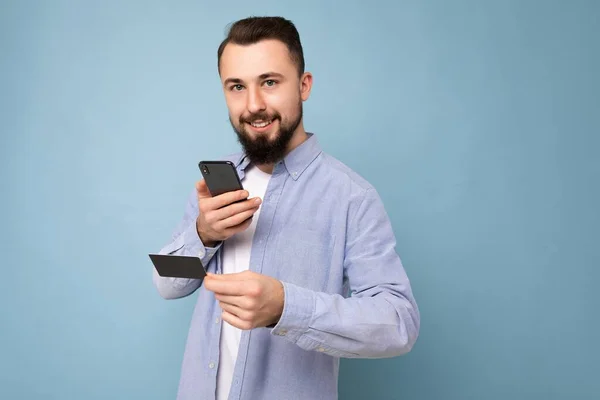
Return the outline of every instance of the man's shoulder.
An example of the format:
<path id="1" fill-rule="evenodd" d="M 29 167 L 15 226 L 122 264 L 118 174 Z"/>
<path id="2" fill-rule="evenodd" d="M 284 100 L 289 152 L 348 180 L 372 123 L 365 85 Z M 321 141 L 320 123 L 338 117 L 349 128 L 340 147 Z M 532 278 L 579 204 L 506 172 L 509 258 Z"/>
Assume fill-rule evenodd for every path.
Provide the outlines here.
<path id="1" fill-rule="evenodd" d="M 322 166 L 326 172 L 331 175 L 335 182 L 338 182 L 342 184 L 351 185 L 355 190 L 365 192 L 374 189 L 373 185 L 364 177 L 345 163 L 328 153 L 323 151 L 321 154 L 321 160 Z"/>
<path id="2" fill-rule="evenodd" d="M 333 181 L 343 184 L 352 186 L 354 190 L 364 192 L 372 190 L 375 190 L 372 184 L 365 178 L 345 163 L 334 156 L 322 150 L 320 156 L 320 162 L 322 170 L 333 178 Z M 246 154 L 242 151 L 238 151 L 223 155 L 216 159 L 222 161 L 230 161 L 235 164 L 239 163 Z"/>

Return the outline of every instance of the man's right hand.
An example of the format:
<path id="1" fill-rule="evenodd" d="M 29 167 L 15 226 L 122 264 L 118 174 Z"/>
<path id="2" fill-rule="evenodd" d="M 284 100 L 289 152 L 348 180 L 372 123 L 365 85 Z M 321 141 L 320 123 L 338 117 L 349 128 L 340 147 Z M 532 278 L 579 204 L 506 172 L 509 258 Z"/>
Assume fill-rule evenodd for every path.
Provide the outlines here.
<path id="1" fill-rule="evenodd" d="M 208 189 L 204 180 L 196 182 L 197 195 L 199 210 L 199 215 L 196 221 L 196 228 L 201 240 L 206 247 L 214 247 L 217 242 L 225 240 L 237 233 L 248 228 L 252 221 L 252 217 L 259 207 L 262 201 L 258 197 L 241 201 L 249 196 L 248 191 L 242 190 L 224 193 L 218 196 L 212 197 Z M 231 204 L 239 200 L 239 203 Z"/>

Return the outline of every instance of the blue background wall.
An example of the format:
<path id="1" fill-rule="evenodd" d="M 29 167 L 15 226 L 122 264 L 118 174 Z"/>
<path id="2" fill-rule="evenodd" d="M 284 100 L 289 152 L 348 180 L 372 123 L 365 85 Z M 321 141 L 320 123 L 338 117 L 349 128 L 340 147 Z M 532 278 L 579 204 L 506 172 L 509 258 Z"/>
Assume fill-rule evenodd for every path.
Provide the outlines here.
<path id="1" fill-rule="evenodd" d="M 399 359 L 342 361 L 340 399 L 600 399 L 599 302 L 596 291 L 600 277 L 599 238 L 600 206 L 600 78 L 600 3 L 595 1 L 475 1 L 325 2 L 272 2 L 128 1 L 124 2 L 6 1 L 0 2 L 0 141 L 1 155 L 0 399 L 174 399 L 185 338 L 195 296 L 180 301 L 164 302 L 154 290 L 147 253 L 159 250 L 180 218 L 187 195 L 200 175 L 195 163 L 237 150 L 216 72 L 216 50 L 227 24 L 246 15 L 281 14 L 296 21 L 304 43 L 308 69 L 316 75 L 312 97 L 305 105 L 307 129 L 318 134 L 325 148 L 374 183 L 386 205 L 398 238 L 398 250 L 412 280 L 423 318 L 420 340 L 412 353 Z"/>

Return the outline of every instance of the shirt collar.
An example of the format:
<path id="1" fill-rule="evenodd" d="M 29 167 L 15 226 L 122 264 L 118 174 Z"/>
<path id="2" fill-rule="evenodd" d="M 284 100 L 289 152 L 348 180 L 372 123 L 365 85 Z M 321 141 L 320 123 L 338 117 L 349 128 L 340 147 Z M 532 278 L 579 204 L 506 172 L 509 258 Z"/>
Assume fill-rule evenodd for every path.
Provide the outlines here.
<path id="1" fill-rule="evenodd" d="M 275 169 L 277 169 L 279 164 L 283 164 L 287 172 L 294 180 L 298 180 L 299 178 L 310 164 L 321 154 L 322 150 L 317 138 L 313 133 L 307 132 L 308 138 L 302 143 L 285 156 L 283 160 L 275 164 Z M 249 158 L 242 152 L 235 164 L 238 170 L 244 171 L 250 162 Z"/>

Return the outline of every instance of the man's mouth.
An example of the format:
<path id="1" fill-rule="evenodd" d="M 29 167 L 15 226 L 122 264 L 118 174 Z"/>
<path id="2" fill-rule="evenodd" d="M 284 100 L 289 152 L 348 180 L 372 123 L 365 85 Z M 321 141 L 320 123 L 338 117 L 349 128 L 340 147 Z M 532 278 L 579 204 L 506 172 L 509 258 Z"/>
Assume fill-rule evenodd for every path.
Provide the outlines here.
<path id="1" fill-rule="evenodd" d="M 263 121 L 265 120 L 257 120 L 250 123 L 251 126 L 255 128 L 260 129 L 268 127 L 274 120 L 274 119 Z"/>

